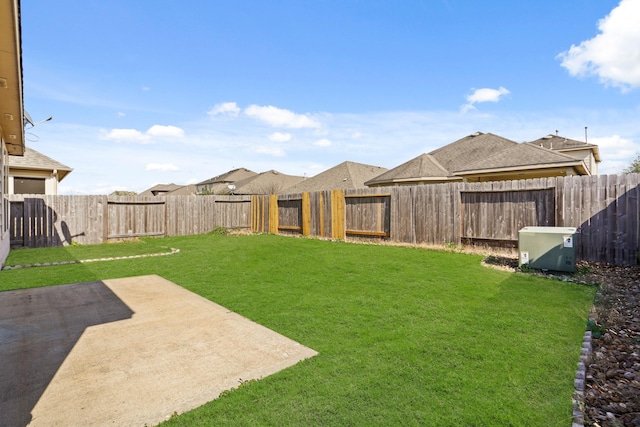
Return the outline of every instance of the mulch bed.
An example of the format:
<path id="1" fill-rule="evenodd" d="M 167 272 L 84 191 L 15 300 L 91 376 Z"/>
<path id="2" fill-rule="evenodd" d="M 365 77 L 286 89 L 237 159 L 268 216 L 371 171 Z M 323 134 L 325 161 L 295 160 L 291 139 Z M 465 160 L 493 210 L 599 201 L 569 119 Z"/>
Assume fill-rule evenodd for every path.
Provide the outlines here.
<path id="1" fill-rule="evenodd" d="M 577 262 L 577 272 L 572 275 L 556 276 L 563 279 L 585 284 L 597 284 L 599 288 L 587 327 L 592 331 L 593 335 L 591 356 L 586 367 L 584 414 L 585 425 L 597 427 L 640 427 L 640 266 L 614 266 L 602 263 L 581 262 Z M 490 256 L 484 262 L 490 266 L 518 272 L 517 259 Z M 537 272 L 528 274 L 550 275 L 547 273 Z"/>

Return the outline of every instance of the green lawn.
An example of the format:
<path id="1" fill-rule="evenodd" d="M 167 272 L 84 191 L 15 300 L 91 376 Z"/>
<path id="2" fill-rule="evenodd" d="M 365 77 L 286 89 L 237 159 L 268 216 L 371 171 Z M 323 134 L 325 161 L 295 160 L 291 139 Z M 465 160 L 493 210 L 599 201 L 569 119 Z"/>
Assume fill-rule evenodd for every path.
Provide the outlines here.
<path id="1" fill-rule="evenodd" d="M 159 275 L 318 351 L 319 355 L 262 380 L 248 383 L 197 409 L 169 420 L 166 425 L 244 425 L 335 425 L 522 426 L 566 426 L 571 424 L 571 395 L 585 324 L 595 291 L 594 287 L 483 268 L 480 256 L 401 247 L 361 245 L 267 235 L 235 236 L 208 235 L 145 240 L 137 245 L 158 253 L 169 247 L 179 248 L 181 252 L 170 256 L 0 271 L 0 290 L 151 274 Z M 34 263 L 49 254 L 49 250 L 12 251 L 7 263 Z M 131 255 L 133 244 L 110 244 L 97 248 L 122 248 L 120 255 Z M 83 250 L 100 252 L 94 247 L 75 247 L 73 258 L 83 258 Z"/>

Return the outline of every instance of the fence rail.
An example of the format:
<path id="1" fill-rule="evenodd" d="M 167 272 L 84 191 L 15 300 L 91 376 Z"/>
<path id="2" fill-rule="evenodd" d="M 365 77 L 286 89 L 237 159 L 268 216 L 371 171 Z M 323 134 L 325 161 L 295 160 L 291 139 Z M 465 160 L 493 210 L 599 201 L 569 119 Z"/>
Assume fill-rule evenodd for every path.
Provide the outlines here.
<path id="1" fill-rule="evenodd" d="M 11 207 L 11 242 L 13 246 L 41 247 L 73 243 L 90 244 L 123 237 L 163 235 L 170 236 L 207 233 L 217 227 L 250 229 L 254 231 L 353 240 L 381 239 L 408 244 L 490 246 L 507 252 L 517 249 L 518 231 L 525 226 L 561 226 L 578 228 L 576 247 L 578 259 L 632 265 L 640 263 L 640 174 L 583 177 L 565 177 L 479 183 L 457 183 L 325 191 L 270 196 L 183 196 L 161 197 L 55 196 L 8 196 Z"/>

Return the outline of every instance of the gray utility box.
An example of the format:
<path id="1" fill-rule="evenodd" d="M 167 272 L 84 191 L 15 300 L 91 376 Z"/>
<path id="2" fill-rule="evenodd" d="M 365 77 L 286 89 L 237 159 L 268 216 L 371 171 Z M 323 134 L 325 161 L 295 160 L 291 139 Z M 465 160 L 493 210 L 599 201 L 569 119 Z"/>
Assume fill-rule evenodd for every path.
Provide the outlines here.
<path id="1" fill-rule="evenodd" d="M 523 227 L 519 232 L 519 266 L 526 265 L 534 269 L 570 272 L 575 272 L 575 241 L 576 227 Z"/>

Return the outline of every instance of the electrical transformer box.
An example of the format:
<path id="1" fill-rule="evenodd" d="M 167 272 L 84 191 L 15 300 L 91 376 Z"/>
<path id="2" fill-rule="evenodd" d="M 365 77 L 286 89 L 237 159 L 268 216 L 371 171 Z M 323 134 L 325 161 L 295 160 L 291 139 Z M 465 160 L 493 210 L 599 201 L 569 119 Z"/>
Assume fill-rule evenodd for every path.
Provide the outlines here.
<path id="1" fill-rule="evenodd" d="M 536 269 L 569 272 L 575 272 L 575 243 L 576 227 L 523 227 L 519 232 L 519 266 L 527 265 L 531 268 Z"/>

